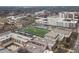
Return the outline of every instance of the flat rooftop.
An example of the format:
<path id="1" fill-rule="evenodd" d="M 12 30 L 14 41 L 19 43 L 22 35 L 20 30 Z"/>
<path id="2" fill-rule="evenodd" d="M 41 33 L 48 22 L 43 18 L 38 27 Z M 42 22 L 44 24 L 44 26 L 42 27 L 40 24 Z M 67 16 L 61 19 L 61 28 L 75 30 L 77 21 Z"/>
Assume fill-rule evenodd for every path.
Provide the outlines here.
<path id="1" fill-rule="evenodd" d="M 39 43 L 45 45 L 47 44 L 46 40 L 43 38 L 35 38 L 31 41 L 34 42 Z"/>
<path id="2" fill-rule="evenodd" d="M 43 46 L 39 45 L 29 42 L 28 42 L 26 46 L 26 48 L 29 52 L 36 53 L 42 53 L 43 52 L 45 48 Z"/>
<path id="3" fill-rule="evenodd" d="M 50 37 L 54 39 L 56 39 L 56 37 L 60 34 L 53 32 L 55 31 L 51 31 L 44 36 L 46 36 Z"/>
<path id="4" fill-rule="evenodd" d="M 9 46 L 8 45 L 7 49 L 13 52 L 17 52 L 17 51 L 19 48 L 20 47 L 14 44 L 13 44 Z"/>
<path id="5" fill-rule="evenodd" d="M 51 29 L 56 33 L 61 34 L 65 36 L 66 37 L 70 37 L 70 36 L 72 32 L 72 30 L 71 29 L 59 28 L 53 28 L 55 29 Z"/>
<path id="6" fill-rule="evenodd" d="M 24 36 L 19 34 L 13 33 L 12 34 L 12 38 L 19 40 L 26 42 L 28 42 L 26 41 L 33 39 L 30 37 Z"/>
<path id="7" fill-rule="evenodd" d="M 0 35 L 0 41 L 7 40 L 7 39 L 12 38 L 26 42 L 28 41 L 26 40 L 31 40 L 33 38 L 25 36 L 18 34 L 10 32 L 6 32 L 1 34 Z"/>
<path id="8" fill-rule="evenodd" d="M 53 47 L 55 45 L 56 41 L 55 39 L 50 40 L 52 39 L 47 39 L 47 42 L 48 46 Z"/>
<path id="9" fill-rule="evenodd" d="M 58 40 L 61 41 L 63 40 L 64 36 L 63 34 L 55 32 L 53 30 L 51 31 L 45 35 L 45 39 L 52 40 L 54 42 Z"/>
<path id="10" fill-rule="evenodd" d="M 1 34 L 0 35 L 0 41 L 1 41 L 11 38 L 12 34 L 11 32 L 5 32 Z"/>

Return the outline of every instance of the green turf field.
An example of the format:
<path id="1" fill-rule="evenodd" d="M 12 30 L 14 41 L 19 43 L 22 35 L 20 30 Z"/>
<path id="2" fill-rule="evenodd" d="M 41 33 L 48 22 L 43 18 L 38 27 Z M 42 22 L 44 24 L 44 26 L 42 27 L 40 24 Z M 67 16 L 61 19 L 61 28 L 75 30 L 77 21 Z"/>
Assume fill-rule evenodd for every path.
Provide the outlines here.
<path id="1" fill-rule="evenodd" d="M 49 30 L 41 28 L 32 27 L 28 27 L 22 30 L 25 32 L 27 32 L 40 37 L 44 37 L 45 34 L 49 32 Z"/>

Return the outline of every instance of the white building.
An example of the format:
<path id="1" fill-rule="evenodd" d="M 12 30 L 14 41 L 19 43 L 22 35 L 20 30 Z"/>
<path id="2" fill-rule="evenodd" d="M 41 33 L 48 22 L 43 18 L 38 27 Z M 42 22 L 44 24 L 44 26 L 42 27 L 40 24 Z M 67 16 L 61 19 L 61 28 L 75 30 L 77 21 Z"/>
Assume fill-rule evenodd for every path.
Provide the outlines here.
<path id="1" fill-rule="evenodd" d="M 39 24 L 47 25 L 52 26 L 63 27 L 72 28 L 76 28 L 77 26 L 78 21 L 76 21 L 70 20 L 70 21 L 57 17 L 58 18 L 54 17 L 49 17 L 45 18 L 41 18 L 36 20 L 36 23 Z"/>
<path id="2" fill-rule="evenodd" d="M 42 11 L 35 12 L 35 16 L 42 17 L 44 17 L 47 16 L 45 17 L 49 16 L 50 12 L 46 10 L 42 10 Z"/>
<path id="3" fill-rule="evenodd" d="M 60 12 L 59 15 L 60 18 L 65 19 L 75 20 L 79 20 L 79 12 Z"/>
<path id="4" fill-rule="evenodd" d="M 6 47 L 8 45 L 12 43 L 22 46 L 27 42 L 33 38 L 29 37 L 18 34 L 10 32 L 6 32 L 1 34 L 0 35 L 0 44 L 1 46 Z"/>

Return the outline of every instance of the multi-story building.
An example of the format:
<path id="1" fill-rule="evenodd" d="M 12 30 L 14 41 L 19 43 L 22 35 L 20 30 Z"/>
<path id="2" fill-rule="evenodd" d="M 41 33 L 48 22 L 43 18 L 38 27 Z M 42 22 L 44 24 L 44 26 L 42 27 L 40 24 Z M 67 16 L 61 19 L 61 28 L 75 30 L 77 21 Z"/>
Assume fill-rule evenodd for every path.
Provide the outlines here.
<path id="1" fill-rule="evenodd" d="M 48 46 L 50 49 L 51 51 L 51 49 L 53 50 L 57 47 L 57 43 L 58 45 L 60 41 L 61 43 L 64 39 L 64 35 L 57 33 L 53 31 L 52 31 L 48 33 L 47 33 L 44 38 L 47 40 Z"/>
<path id="2" fill-rule="evenodd" d="M 46 18 L 41 18 L 36 20 L 36 23 L 39 24 L 51 26 L 61 27 L 72 28 L 77 28 L 77 25 L 78 21 L 76 21 L 70 20 L 70 21 L 57 17 L 58 18 L 54 17 L 56 18 L 52 17 L 48 17 Z"/>
<path id="3" fill-rule="evenodd" d="M 42 39 L 30 37 L 19 34 L 10 32 L 6 32 L 1 34 L 0 35 L 0 46 L 4 48 L 6 48 L 11 51 L 14 52 L 18 52 L 18 51 L 21 46 L 22 50 L 23 48 L 28 50 L 28 52 L 35 53 L 42 53 L 46 48 L 47 47 L 46 42 L 43 38 L 43 41 Z M 6 52 L 6 51 L 5 50 L 5 52 Z"/>
<path id="4" fill-rule="evenodd" d="M 0 36 L 0 45 L 4 47 L 5 47 L 13 43 L 19 45 L 19 46 L 23 46 L 26 42 L 32 39 L 33 38 L 29 37 L 18 34 L 10 32 L 5 32 L 7 33 L 2 33 Z"/>
<path id="5" fill-rule="evenodd" d="M 79 12 L 60 12 L 59 15 L 60 18 L 64 19 L 75 20 L 79 20 Z"/>
<path id="6" fill-rule="evenodd" d="M 50 12 L 46 10 L 42 10 L 42 11 L 35 12 L 35 16 L 40 17 L 44 17 L 45 18 L 50 15 Z"/>

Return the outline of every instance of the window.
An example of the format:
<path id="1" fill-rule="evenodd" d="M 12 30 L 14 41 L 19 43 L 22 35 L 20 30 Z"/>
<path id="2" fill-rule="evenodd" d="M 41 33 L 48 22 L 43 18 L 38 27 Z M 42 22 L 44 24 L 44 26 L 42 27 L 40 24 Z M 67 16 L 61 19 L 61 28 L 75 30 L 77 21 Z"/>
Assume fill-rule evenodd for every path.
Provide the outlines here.
<path id="1" fill-rule="evenodd" d="M 69 14 L 69 18 L 73 18 L 73 15 L 71 14 Z"/>

